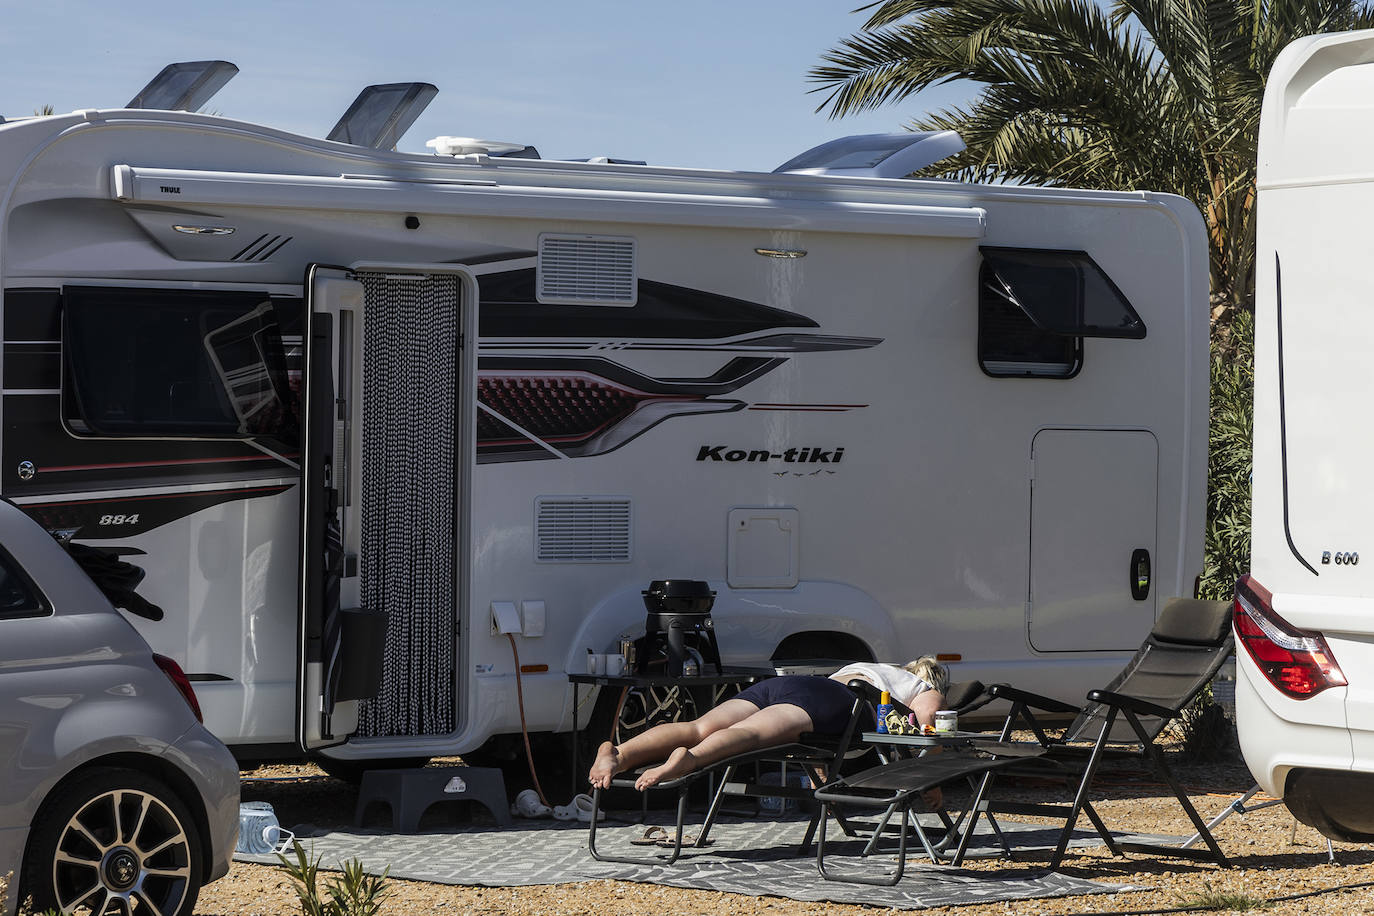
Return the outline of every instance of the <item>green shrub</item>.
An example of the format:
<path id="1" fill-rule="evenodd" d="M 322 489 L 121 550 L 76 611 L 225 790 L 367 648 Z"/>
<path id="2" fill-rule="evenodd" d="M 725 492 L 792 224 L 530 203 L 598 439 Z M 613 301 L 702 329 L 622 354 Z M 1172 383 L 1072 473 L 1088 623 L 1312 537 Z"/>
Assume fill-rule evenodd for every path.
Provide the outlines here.
<path id="1" fill-rule="evenodd" d="M 1250 508 L 1252 468 L 1254 321 L 1251 311 L 1238 311 L 1229 328 L 1214 324 L 1211 341 L 1209 458 L 1204 570 L 1198 594 L 1203 598 L 1230 599 L 1236 579 L 1248 571 L 1250 560 Z"/>
<path id="2" fill-rule="evenodd" d="M 365 873 L 361 860 L 354 859 L 342 865 L 342 873 L 326 879 L 322 898 L 318 879 L 320 857 L 310 859 L 299 841 L 293 841 L 292 858 L 279 854 L 300 904 L 302 916 L 377 916 L 384 901 L 392 895 L 387 886 L 388 867 L 379 877 Z"/>

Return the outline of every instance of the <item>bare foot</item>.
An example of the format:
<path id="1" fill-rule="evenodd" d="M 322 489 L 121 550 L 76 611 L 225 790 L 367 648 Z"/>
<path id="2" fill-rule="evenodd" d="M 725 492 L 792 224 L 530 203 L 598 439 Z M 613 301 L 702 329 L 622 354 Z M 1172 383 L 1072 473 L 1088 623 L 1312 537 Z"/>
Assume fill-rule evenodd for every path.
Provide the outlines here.
<path id="1" fill-rule="evenodd" d="M 596 758 L 589 772 L 589 781 L 594 787 L 609 788 L 611 779 L 622 770 L 616 746 L 609 741 L 604 741 L 597 750 Z"/>
<path id="2" fill-rule="evenodd" d="M 662 765 L 645 770 L 636 781 L 635 788 L 641 791 L 658 783 L 691 773 L 697 768 L 697 760 L 686 747 L 679 747 L 674 750 Z"/>

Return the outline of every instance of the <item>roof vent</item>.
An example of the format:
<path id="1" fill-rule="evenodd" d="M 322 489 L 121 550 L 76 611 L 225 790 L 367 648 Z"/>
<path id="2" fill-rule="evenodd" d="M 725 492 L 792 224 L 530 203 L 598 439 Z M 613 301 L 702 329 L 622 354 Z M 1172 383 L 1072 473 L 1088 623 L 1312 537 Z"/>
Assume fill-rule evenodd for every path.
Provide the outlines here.
<path id="1" fill-rule="evenodd" d="M 961 152 L 966 145 L 955 131 L 925 131 L 890 134 L 855 135 L 827 142 L 805 152 L 774 169 L 775 173 L 791 173 L 888 178 L 900 178 Z"/>
<path id="2" fill-rule="evenodd" d="M 435 149 L 435 155 L 448 156 L 459 156 L 475 154 L 484 154 L 495 157 L 526 158 L 541 159 L 536 148 L 523 143 L 444 135 L 426 141 L 425 146 Z"/>
<path id="3" fill-rule="evenodd" d="M 539 497 L 536 501 L 537 560 L 541 562 L 568 563 L 596 563 L 627 562 L 631 559 L 632 529 L 631 500 L 627 497 L 573 497 Z"/>
<path id="4" fill-rule="evenodd" d="M 411 82 L 368 86 L 361 92 L 328 135 L 326 139 L 377 149 L 393 149 L 404 134 L 438 93 L 437 87 L 429 83 Z"/>
<path id="5" fill-rule="evenodd" d="M 194 111 L 200 108 L 239 72 L 239 68 L 230 62 L 219 60 L 172 63 L 163 68 L 125 107 L 129 109 L 182 110 Z"/>
<path id="6" fill-rule="evenodd" d="M 544 234 L 539 237 L 539 258 L 537 268 L 537 298 L 540 303 L 633 306 L 637 300 L 636 250 L 634 238 Z"/>

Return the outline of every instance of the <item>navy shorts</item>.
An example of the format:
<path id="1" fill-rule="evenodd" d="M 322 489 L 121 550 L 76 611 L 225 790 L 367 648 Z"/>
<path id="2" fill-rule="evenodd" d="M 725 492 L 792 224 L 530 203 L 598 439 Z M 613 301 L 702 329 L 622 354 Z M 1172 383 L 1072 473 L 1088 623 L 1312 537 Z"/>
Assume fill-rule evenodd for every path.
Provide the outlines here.
<path id="1" fill-rule="evenodd" d="M 840 734 L 848 724 L 856 695 L 847 686 L 825 676 L 813 675 L 785 675 L 762 680 L 742 690 L 735 697 L 749 702 L 761 709 L 774 705 L 787 704 L 798 706 L 808 713 L 812 721 L 814 731 L 823 734 Z"/>

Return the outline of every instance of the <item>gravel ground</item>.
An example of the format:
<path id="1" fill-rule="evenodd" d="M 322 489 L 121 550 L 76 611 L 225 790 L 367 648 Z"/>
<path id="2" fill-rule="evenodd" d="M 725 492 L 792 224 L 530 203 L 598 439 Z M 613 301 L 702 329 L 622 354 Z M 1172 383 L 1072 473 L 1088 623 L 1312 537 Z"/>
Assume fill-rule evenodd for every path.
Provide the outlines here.
<path id="1" fill-rule="evenodd" d="M 1230 868 L 1137 854 L 1116 860 L 1100 847 L 1066 859 L 1060 871 L 1094 880 L 1143 886 L 1145 891 L 942 908 L 926 912 L 976 916 L 1013 913 L 1073 914 L 1154 911 L 1198 905 L 1204 895 L 1232 895 L 1229 905 L 1204 907 L 1219 912 L 1264 900 L 1275 901 L 1264 911 L 1281 916 L 1317 916 L 1374 911 L 1374 847 L 1335 843 L 1337 865 L 1328 865 L 1325 839 L 1294 821 L 1282 805 L 1231 817 L 1217 829 L 1217 840 L 1236 867 Z M 830 914 L 872 914 L 878 908 L 794 901 L 772 896 L 753 897 L 615 881 L 589 881 L 566 885 L 507 888 L 486 888 L 392 881 L 393 896 L 382 911 L 391 914 L 579 914 L 708 913 L 718 916 Z M 355 796 L 350 787 L 310 766 L 274 767 L 245 771 L 244 800 L 271 800 L 284 824 L 349 825 Z M 1141 770 L 1120 772 L 1111 786 L 1093 794 L 1094 804 L 1112 827 L 1189 836 L 1193 831 L 1173 797 Z M 203 889 L 196 913 L 217 916 L 276 916 L 301 912 L 283 870 L 235 862 L 229 876 Z M 1178 774 L 1206 820 L 1243 794 L 1253 782 L 1243 765 L 1177 766 Z M 968 864 L 970 871 L 1012 872 L 1035 864 L 988 860 Z M 1057 799 L 1061 794 L 1046 787 L 1023 784 L 1014 787 L 1019 797 Z"/>

